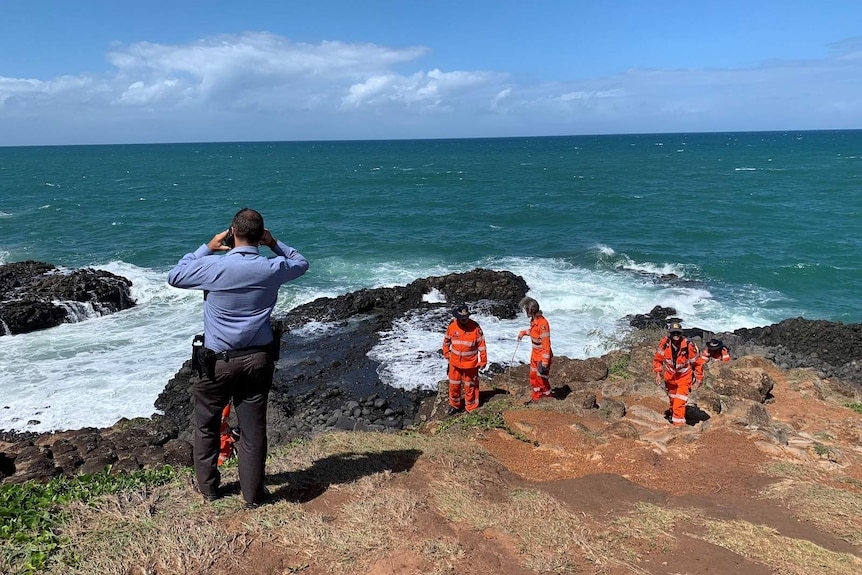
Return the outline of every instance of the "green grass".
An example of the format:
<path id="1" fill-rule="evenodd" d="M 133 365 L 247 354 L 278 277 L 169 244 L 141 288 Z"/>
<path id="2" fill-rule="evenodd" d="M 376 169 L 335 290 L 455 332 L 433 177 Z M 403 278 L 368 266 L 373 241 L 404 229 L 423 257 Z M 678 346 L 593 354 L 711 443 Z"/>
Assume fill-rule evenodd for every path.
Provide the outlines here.
<path id="1" fill-rule="evenodd" d="M 632 376 L 627 370 L 631 357 L 629 354 L 624 354 L 615 359 L 609 366 L 609 374 L 619 376 L 625 379 L 631 378 Z"/>
<path id="2" fill-rule="evenodd" d="M 72 478 L 58 477 L 46 483 L 28 482 L 21 484 L 0 484 L 0 549 L 3 555 L 3 564 L 16 567 L 20 573 L 30 574 L 37 572 L 46 566 L 63 542 L 59 532 L 66 520 L 66 516 L 58 511 L 61 505 L 73 501 L 88 502 L 102 495 L 138 489 L 142 487 L 161 485 L 171 482 L 176 476 L 175 470 L 167 465 L 159 470 L 112 474 L 109 467 L 103 473 L 83 475 Z"/>
<path id="3" fill-rule="evenodd" d="M 538 443 L 531 440 L 522 434 L 510 428 L 506 423 L 502 415 L 501 411 L 488 409 L 477 410 L 478 411 L 461 415 L 444 421 L 440 424 L 439 431 L 443 432 L 449 429 L 453 428 L 461 430 L 476 429 L 482 430 L 499 429 L 503 430 L 517 439 L 524 442 L 538 445 Z"/>
<path id="4" fill-rule="evenodd" d="M 845 405 L 847 406 L 847 407 L 858 413 L 862 414 L 862 403 L 850 403 Z"/>

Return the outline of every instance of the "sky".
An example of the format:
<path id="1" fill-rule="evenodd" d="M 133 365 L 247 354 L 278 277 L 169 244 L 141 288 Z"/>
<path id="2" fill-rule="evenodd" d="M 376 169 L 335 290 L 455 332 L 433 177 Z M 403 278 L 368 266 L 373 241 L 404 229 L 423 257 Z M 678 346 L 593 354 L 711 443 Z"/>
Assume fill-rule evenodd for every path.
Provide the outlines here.
<path id="1" fill-rule="evenodd" d="M 0 146 L 231 141 L 357 140 L 862 128 L 862 0 L 809 0 L 320 0 L 224 1 L 0 0 Z"/>

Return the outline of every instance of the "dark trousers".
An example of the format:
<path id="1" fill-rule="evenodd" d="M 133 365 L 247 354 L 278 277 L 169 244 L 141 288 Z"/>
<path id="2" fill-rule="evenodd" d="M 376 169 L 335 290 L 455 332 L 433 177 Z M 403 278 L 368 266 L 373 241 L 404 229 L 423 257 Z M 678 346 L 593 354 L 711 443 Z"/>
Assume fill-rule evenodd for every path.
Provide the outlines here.
<path id="1" fill-rule="evenodd" d="M 211 377 L 192 376 L 191 381 L 194 400 L 194 461 L 197 486 L 203 495 L 215 495 L 220 485 L 218 462 L 222 409 L 232 400 L 239 423 L 240 437 L 238 444 L 238 465 L 241 491 L 244 499 L 250 503 L 260 502 L 264 496 L 265 461 L 267 450 L 266 421 L 267 401 L 275 366 L 267 352 L 263 351 L 227 360 L 217 359 Z"/>

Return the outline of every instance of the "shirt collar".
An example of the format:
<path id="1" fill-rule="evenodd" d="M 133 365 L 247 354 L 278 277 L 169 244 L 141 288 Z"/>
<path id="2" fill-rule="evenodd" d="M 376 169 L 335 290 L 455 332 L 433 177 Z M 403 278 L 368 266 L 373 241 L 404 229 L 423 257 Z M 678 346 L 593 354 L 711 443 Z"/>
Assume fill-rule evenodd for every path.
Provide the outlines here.
<path id="1" fill-rule="evenodd" d="M 239 246 L 230 250 L 229 254 L 235 253 L 248 254 L 259 254 L 259 248 L 254 246 Z"/>

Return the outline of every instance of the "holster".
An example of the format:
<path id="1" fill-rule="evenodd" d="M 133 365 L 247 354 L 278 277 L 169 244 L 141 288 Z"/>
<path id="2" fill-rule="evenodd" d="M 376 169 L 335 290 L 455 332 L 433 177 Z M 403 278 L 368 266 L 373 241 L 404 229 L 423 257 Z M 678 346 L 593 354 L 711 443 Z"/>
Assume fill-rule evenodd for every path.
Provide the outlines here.
<path id="1" fill-rule="evenodd" d="M 204 344 L 204 335 L 199 334 L 194 336 L 192 346 L 192 357 L 191 368 L 201 377 L 208 377 L 212 379 L 214 375 L 215 355 L 212 351 L 206 348 Z"/>

